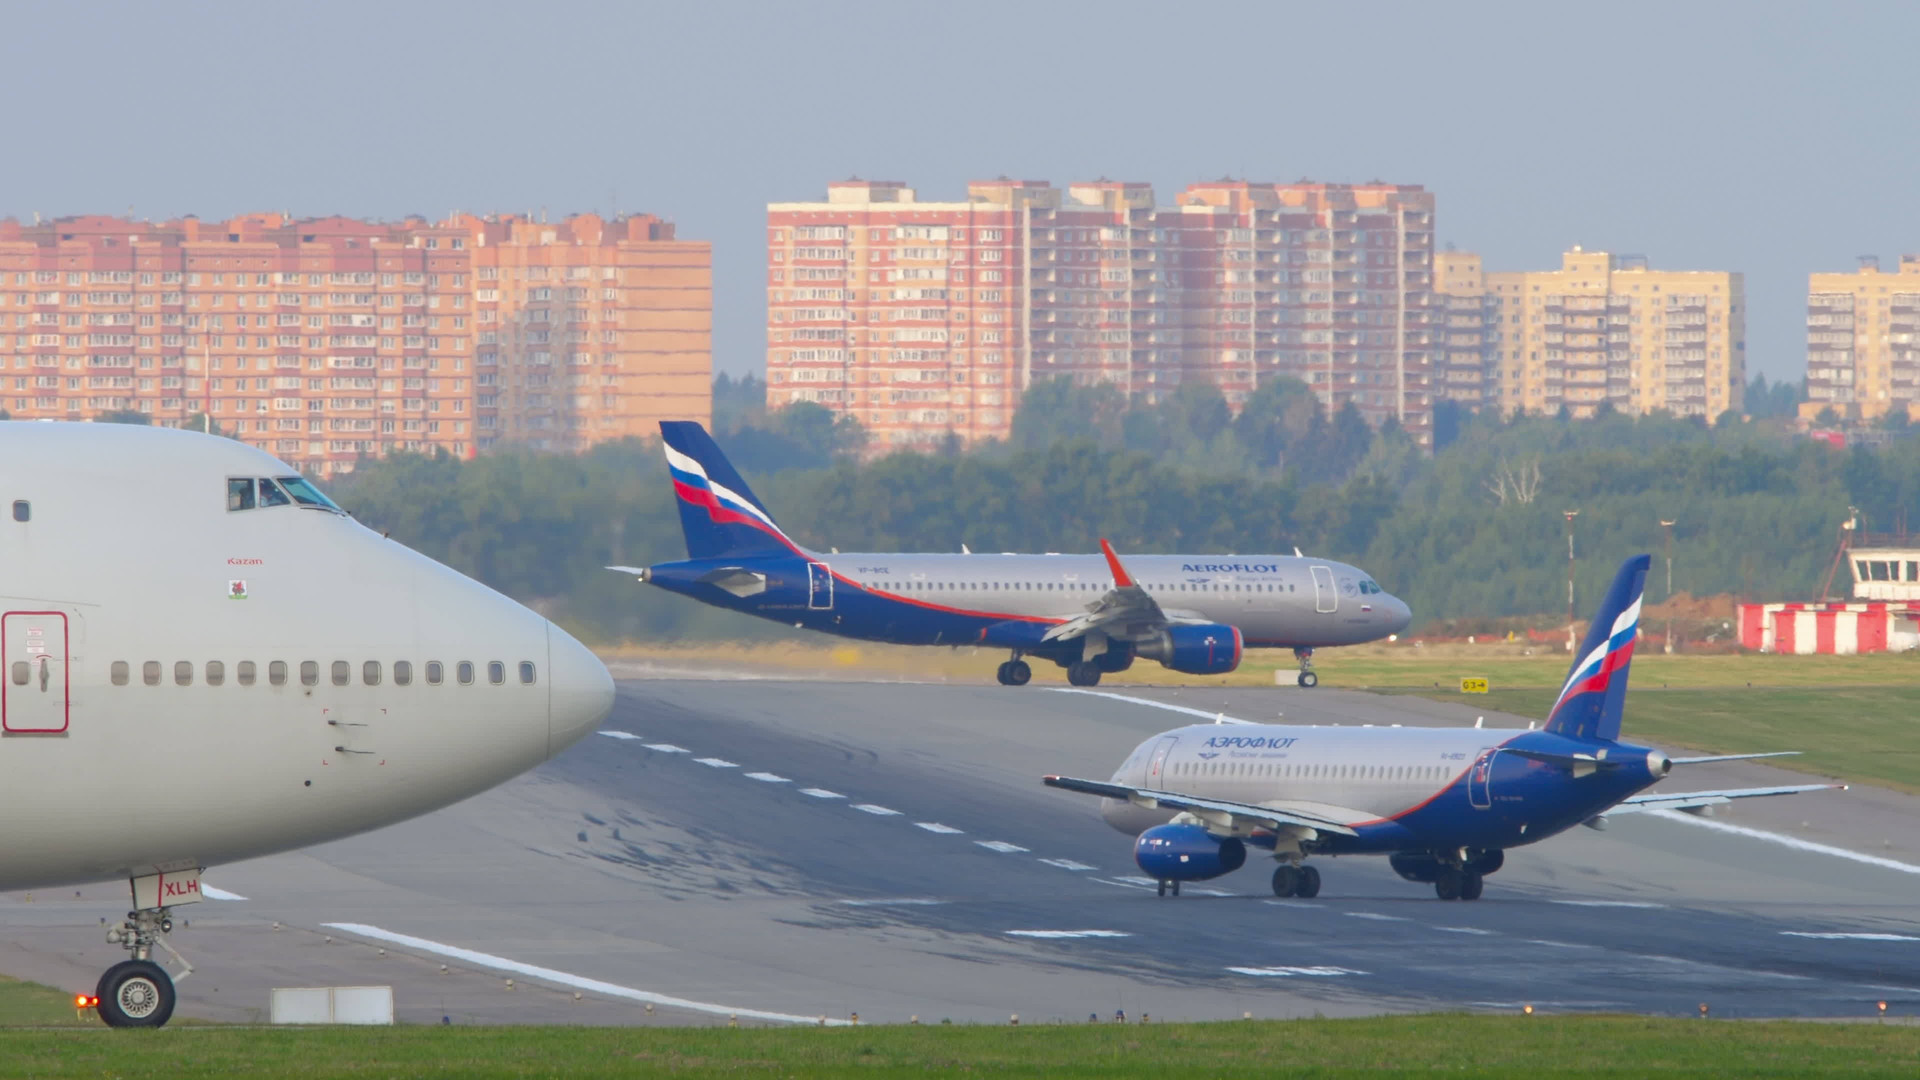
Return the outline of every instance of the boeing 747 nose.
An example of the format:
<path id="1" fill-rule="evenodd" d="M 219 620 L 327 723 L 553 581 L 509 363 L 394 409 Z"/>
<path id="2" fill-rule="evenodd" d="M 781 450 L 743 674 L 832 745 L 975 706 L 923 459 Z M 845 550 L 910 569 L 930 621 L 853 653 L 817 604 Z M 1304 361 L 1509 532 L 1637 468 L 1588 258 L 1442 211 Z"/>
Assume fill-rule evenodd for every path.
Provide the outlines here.
<path id="1" fill-rule="evenodd" d="M 551 681 L 549 687 L 549 736 L 548 753 L 550 757 L 595 730 L 610 713 L 615 697 L 614 683 L 605 666 L 588 648 L 561 628 L 548 624 Z"/>

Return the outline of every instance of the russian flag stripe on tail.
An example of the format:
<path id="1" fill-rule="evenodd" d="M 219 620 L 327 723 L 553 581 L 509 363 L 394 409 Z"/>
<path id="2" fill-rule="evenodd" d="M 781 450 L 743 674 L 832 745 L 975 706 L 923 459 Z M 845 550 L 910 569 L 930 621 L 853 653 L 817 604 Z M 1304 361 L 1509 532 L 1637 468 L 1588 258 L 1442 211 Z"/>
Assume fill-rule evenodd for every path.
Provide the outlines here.
<path id="1" fill-rule="evenodd" d="M 1645 581 L 1651 557 L 1644 554 L 1628 559 L 1621 567 L 1594 618 L 1544 729 L 1571 737 L 1611 741 L 1619 738 L 1630 661 L 1636 643 Z"/>
<path id="2" fill-rule="evenodd" d="M 690 558 L 701 559 L 801 553 L 780 529 L 701 424 L 689 421 L 664 421 L 659 424 Z"/>

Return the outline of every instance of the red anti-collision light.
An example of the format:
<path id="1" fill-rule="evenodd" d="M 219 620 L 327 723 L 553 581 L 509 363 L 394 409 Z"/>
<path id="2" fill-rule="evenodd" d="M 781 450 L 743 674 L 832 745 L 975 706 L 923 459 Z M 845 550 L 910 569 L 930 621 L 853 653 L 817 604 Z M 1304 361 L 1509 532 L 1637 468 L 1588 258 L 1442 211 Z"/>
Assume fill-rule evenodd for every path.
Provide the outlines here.
<path id="1" fill-rule="evenodd" d="M 84 1009 L 97 1008 L 99 1003 L 98 997 L 90 995 L 81 994 L 75 996 L 75 1008 Z"/>

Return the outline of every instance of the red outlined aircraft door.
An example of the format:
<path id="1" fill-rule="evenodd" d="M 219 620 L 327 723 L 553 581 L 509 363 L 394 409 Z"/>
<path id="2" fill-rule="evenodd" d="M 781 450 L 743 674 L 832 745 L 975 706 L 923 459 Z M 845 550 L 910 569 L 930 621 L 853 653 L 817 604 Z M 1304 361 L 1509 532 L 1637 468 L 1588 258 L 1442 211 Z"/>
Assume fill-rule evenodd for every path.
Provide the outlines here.
<path id="1" fill-rule="evenodd" d="M 1154 749 L 1148 765 L 1147 772 L 1143 786 L 1155 790 L 1168 790 L 1164 785 L 1163 778 L 1167 759 L 1171 750 L 1178 740 L 1178 736 L 1168 736 L 1161 739 Z"/>
<path id="2" fill-rule="evenodd" d="M 809 608 L 813 610 L 830 610 L 833 605 L 833 577 L 827 564 L 812 561 L 808 565 L 809 587 Z"/>
<path id="3" fill-rule="evenodd" d="M 1491 805 L 1490 779 L 1494 761 L 1499 751 L 1494 747 L 1483 752 L 1470 768 L 1468 778 L 1468 792 L 1470 805 L 1477 809 L 1488 809 Z"/>
<path id="4" fill-rule="evenodd" d="M 70 705 L 67 616 L 63 613 L 23 611 L 0 614 L 0 729 L 9 734 L 49 734 L 67 731 Z"/>

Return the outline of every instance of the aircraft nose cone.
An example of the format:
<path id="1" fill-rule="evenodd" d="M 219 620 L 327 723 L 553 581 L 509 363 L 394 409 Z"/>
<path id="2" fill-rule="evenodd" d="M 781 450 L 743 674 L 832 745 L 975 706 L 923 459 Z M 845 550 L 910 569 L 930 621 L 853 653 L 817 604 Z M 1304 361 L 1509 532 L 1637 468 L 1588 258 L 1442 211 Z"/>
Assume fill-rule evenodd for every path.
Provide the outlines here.
<path id="1" fill-rule="evenodd" d="M 610 713 L 615 697 L 614 683 L 603 663 L 581 643 L 561 629 L 549 623 L 549 757 L 593 731 Z"/>
<path id="2" fill-rule="evenodd" d="M 1411 611 L 1408 605 L 1396 597 L 1386 596 L 1382 605 L 1389 633 L 1398 633 L 1405 630 L 1411 623 Z"/>

